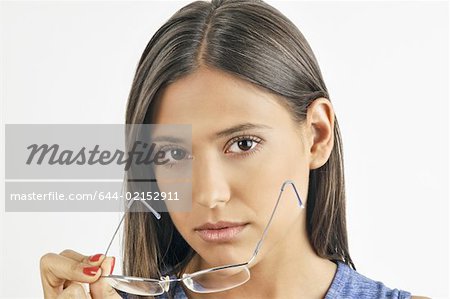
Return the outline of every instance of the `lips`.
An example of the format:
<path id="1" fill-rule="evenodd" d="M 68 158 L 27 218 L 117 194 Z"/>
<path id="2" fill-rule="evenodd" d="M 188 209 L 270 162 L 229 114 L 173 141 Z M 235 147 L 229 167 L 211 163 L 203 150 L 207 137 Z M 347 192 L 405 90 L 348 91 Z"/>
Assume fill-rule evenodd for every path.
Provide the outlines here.
<path id="1" fill-rule="evenodd" d="M 236 238 L 241 231 L 245 229 L 248 223 L 243 222 L 239 223 L 235 222 L 227 222 L 221 221 L 214 224 L 210 223 L 207 223 L 195 229 L 196 233 L 206 242 L 227 242 L 231 241 Z"/>
<path id="2" fill-rule="evenodd" d="M 243 222 L 234 222 L 220 221 L 214 224 L 212 223 L 206 223 L 194 229 L 197 230 L 208 230 L 221 229 L 231 227 L 241 226 L 247 223 Z"/>

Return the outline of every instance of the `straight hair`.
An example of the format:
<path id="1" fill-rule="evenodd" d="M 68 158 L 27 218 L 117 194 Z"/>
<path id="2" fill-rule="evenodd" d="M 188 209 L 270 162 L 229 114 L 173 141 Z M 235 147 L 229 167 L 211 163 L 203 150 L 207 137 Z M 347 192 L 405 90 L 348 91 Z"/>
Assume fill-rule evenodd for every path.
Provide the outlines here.
<path id="1" fill-rule="evenodd" d="M 195 1 L 181 8 L 153 35 L 140 58 L 129 95 L 126 112 L 126 124 L 143 124 L 152 122 L 155 103 L 166 86 L 194 72 L 201 66 L 226 72 L 277 96 L 290 113 L 292 119 L 300 124 L 305 120 L 308 106 L 318 97 L 330 98 L 318 64 L 311 48 L 303 35 L 291 21 L 275 8 L 261 0 L 212 0 L 211 2 Z M 320 167 L 309 172 L 309 190 L 307 198 L 306 219 L 308 238 L 317 256 L 331 260 L 340 260 L 356 270 L 349 253 L 345 211 L 345 191 L 342 141 L 336 115 L 334 125 L 334 145 L 328 161 Z M 124 275 L 153 278 L 162 276 L 161 270 L 170 268 L 174 274 L 183 270 L 195 252 L 177 231 L 167 212 L 161 213 L 161 219 L 156 220 L 152 213 L 142 212 L 127 213 L 124 224 L 123 257 Z M 127 191 L 135 191 L 137 186 L 127 181 Z"/>

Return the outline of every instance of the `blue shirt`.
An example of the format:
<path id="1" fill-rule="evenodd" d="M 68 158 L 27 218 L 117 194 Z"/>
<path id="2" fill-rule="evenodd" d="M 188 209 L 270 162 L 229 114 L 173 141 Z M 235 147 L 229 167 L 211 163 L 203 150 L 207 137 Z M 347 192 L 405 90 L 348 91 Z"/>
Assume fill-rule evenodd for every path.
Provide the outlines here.
<path id="1" fill-rule="evenodd" d="M 335 261 L 337 264 L 337 270 L 324 299 L 408 299 L 411 297 L 411 293 L 397 289 L 390 289 L 381 282 L 370 279 L 362 275 L 351 268 L 346 264 L 340 261 Z M 175 288 L 172 292 L 174 295 L 173 299 L 186 299 L 188 298 L 181 285 L 181 283 L 170 284 Z M 155 297 L 155 299 L 169 299 L 167 293 Z M 119 293 L 123 298 L 127 298 L 126 293 L 120 292 Z M 177 278 L 174 274 L 171 278 Z"/>

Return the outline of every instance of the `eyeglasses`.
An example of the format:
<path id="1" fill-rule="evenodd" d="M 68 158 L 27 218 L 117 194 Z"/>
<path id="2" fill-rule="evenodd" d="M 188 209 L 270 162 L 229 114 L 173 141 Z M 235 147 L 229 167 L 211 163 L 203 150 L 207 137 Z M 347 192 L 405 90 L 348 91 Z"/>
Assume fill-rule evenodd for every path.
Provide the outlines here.
<path id="1" fill-rule="evenodd" d="M 259 241 L 258 241 L 251 257 L 247 262 L 243 263 L 226 265 L 207 269 L 188 274 L 184 273 L 181 278 L 173 279 L 167 276 L 156 279 L 117 275 L 100 276 L 101 278 L 106 279 L 111 286 L 116 289 L 125 292 L 129 294 L 145 296 L 156 296 L 168 292 L 171 282 L 183 282 L 186 287 L 190 290 L 197 293 L 211 293 L 225 291 L 239 286 L 250 280 L 250 273 L 249 266 L 254 260 L 260 250 L 265 237 L 279 203 L 282 194 L 286 185 L 291 184 L 298 199 L 300 208 L 304 208 L 302 201 L 292 180 L 287 180 L 282 183 L 279 195 L 272 213 Z M 126 210 L 105 252 L 105 257 L 125 217 Z M 145 205 L 154 215 L 158 219 L 160 219 L 160 214 L 144 201 L 138 201 Z M 131 201 L 127 208 L 129 209 L 134 201 Z"/>

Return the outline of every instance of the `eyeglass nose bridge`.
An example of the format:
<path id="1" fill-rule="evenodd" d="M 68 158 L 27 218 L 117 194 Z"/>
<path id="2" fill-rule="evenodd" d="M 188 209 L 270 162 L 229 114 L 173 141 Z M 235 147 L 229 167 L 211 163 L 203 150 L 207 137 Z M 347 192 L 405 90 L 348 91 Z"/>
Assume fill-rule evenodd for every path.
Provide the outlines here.
<path id="1" fill-rule="evenodd" d="M 166 293 L 167 292 L 168 292 L 170 285 L 170 278 L 168 275 L 164 277 L 160 277 L 160 284 Z"/>
<path id="2" fill-rule="evenodd" d="M 185 273 L 183 273 L 182 276 L 181 280 L 182 280 L 185 285 L 192 290 L 194 288 L 194 284 L 192 279 L 190 275 Z"/>

